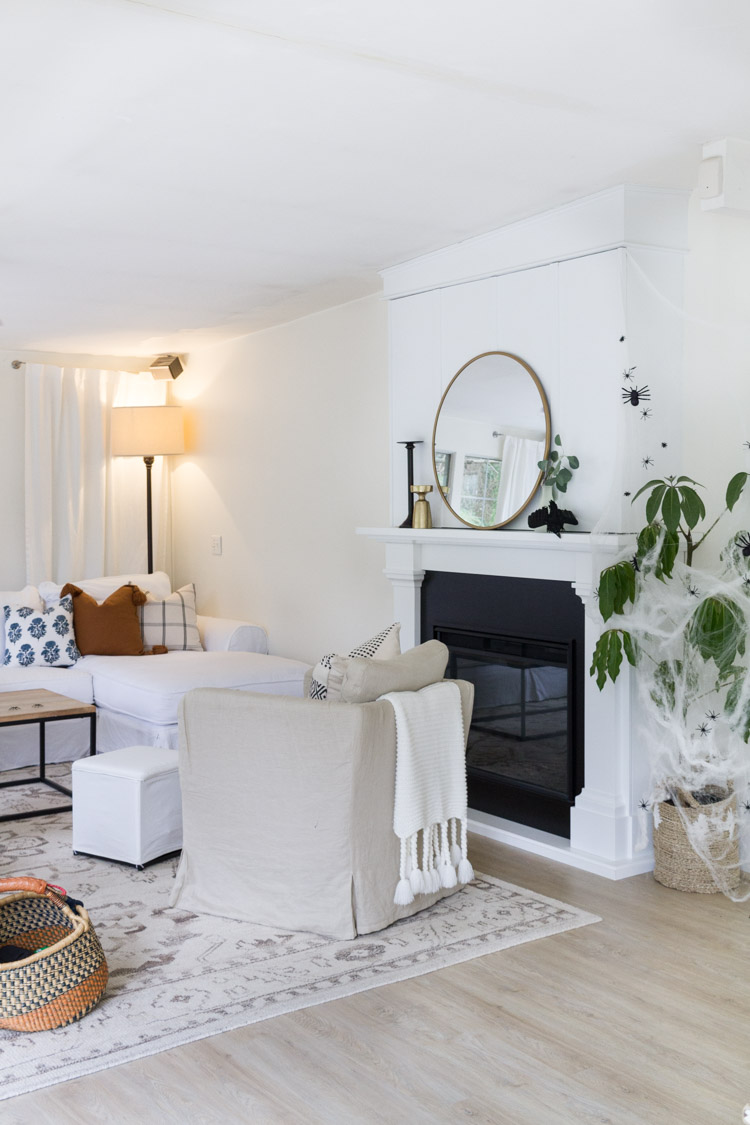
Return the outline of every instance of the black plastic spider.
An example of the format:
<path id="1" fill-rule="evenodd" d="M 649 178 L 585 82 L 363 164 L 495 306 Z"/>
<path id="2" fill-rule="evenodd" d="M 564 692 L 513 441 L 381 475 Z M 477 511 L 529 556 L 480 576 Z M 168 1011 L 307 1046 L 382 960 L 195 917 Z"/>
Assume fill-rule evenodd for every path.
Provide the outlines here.
<path id="1" fill-rule="evenodd" d="M 642 464 L 644 468 L 648 468 L 654 465 L 653 457 L 647 456 L 642 459 Z"/>
<path id="2" fill-rule="evenodd" d="M 625 337 L 624 335 L 620 337 L 619 342 L 623 342 L 625 341 Z"/>
<path id="3" fill-rule="evenodd" d="M 689 595 L 699 599 L 699 595 L 700 597 L 699 590 L 694 586 L 688 585 L 687 591 Z"/>
<path id="4" fill-rule="evenodd" d="M 743 807 L 744 811 L 749 812 L 750 812 L 750 801 L 747 800 L 743 802 Z"/>
<path id="5" fill-rule="evenodd" d="M 636 370 L 636 365 L 630 368 L 623 371 L 623 379 L 629 380 L 633 378 L 632 372 Z"/>
<path id="6" fill-rule="evenodd" d="M 648 386 L 645 385 L 641 388 L 632 388 L 624 387 L 622 390 L 622 399 L 624 403 L 638 406 L 642 400 L 646 401 L 650 399 L 650 392 Z"/>
<path id="7" fill-rule="evenodd" d="M 662 448 L 666 448 L 668 447 L 668 443 L 666 442 L 661 442 L 661 446 Z"/>
<path id="8" fill-rule="evenodd" d="M 746 448 L 750 449 L 750 441 L 747 441 L 743 442 L 743 444 Z"/>
<path id="9" fill-rule="evenodd" d="M 636 572 L 640 572 L 640 568 L 638 559 L 638 555 L 634 555 L 631 560 L 631 564 Z"/>
<path id="10" fill-rule="evenodd" d="M 640 411 L 641 417 L 644 420 L 646 420 L 652 416 L 652 412 L 650 408 L 645 408 Z"/>
<path id="11" fill-rule="evenodd" d="M 712 728 L 705 723 L 701 723 L 696 729 L 699 733 L 701 737 L 705 737 L 710 733 Z"/>
<path id="12" fill-rule="evenodd" d="M 623 493 L 624 497 L 629 497 L 631 496 L 631 492 L 630 491 L 626 491 Z"/>
<path id="13" fill-rule="evenodd" d="M 743 576 L 742 581 L 743 587 L 746 589 L 750 588 L 750 576 Z"/>
<path id="14" fill-rule="evenodd" d="M 645 798 L 641 798 L 639 802 L 639 808 L 645 810 L 649 809 L 649 802 Z"/>
<path id="15" fill-rule="evenodd" d="M 710 710 L 705 713 L 708 720 L 713 722 L 717 721 L 719 717 L 719 713 L 712 710 Z"/>
<path id="16" fill-rule="evenodd" d="M 737 536 L 736 542 L 742 549 L 742 553 L 744 557 L 750 557 L 750 535 L 744 533 Z"/>

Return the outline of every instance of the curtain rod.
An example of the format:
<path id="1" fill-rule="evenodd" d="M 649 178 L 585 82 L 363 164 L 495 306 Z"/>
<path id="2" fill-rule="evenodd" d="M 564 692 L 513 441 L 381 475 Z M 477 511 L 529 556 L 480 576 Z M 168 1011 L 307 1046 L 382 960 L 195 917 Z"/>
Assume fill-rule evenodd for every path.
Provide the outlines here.
<path id="1" fill-rule="evenodd" d="M 19 370 L 30 362 L 36 362 L 17 359 L 13 359 L 10 364 L 12 370 Z M 147 359 L 142 360 L 143 366 L 141 369 L 144 372 L 151 370 L 153 376 L 155 364 Z M 102 369 L 102 364 L 83 364 L 78 363 L 74 364 L 77 368 L 92 369 Z M 132 367 L 126 366 L 124 370 L 129 374 L 136 373 L 134 363 Z M 169 371 L 173 378 L 177 377 L 172 371 L 170 366 Z M 120 370 L 120 368 L 113 367 L 105 369 L 109 370 Z M 53 366 L 66 366 L 68 365 L 58 363 Z M 184 368 L 180 365 L 178 375 Z M 167 357 L 174 362 L 176 357 Z M 119 357 L 123 359 L 129 357 Z M 158 376 L 154 375 L 155 379 Z M 164 377 L 163 375 L 158 377 Z"/>

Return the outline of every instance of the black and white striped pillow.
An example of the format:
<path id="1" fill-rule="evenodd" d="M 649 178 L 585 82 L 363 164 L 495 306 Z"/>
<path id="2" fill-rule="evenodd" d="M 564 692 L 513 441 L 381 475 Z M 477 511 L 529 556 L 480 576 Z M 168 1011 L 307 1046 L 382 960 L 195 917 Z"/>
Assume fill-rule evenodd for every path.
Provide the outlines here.
<path id="1" fill-rule="evenodd" d="M 356 647 L 347 654 L 348 657 L 361 657 L 385 660 L 391 659 L 395 656 L 400 655 L 400 623 L 397 622 Z M 322 700 L 328 698 L 328 681 L 332 660 L 338 654 L 330 653 L 322 657 L 318 664 L 313 669 L 309 692 L 309 698 Z"/>
<path id="2" fill-rule="evenodd" d="M 156 646 L 163 646 L 170 650 L 182 650 L 199 651 L 203 649 L 197 623 L 195 585 L 190 583 L 163 599 L 156 599 L 149 594 L 145 603 L 138 607 L 141 630 L 145 648 L 150 649 Z"/>

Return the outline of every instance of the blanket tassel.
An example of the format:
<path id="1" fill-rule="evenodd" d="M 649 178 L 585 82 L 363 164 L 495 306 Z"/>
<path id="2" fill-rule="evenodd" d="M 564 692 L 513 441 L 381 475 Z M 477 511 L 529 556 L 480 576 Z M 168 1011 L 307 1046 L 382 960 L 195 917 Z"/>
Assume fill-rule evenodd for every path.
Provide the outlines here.
<path id="1" fill-rule="evenodd" d="M 443 888 L 449 888 L 457 885 L 457 881 L 456 871 L 450 860 L 450 855 L 448 843 L 448 825 L 447 821 L 440 822 L 440 862 L 439 867 L 440 883 Z"/>
<path id="2" fill-rule="evenodd" d="M 406 840 L 401 837 L 400 872 L 400 878 L 394 896 L 394 904 L 400 906 L 404 906 L 408 905 L 414 901 L 414 895 L 411 884 L 407 875 L 407 861 Z"/>
<path id="3" fill-rule="evenodd" d="M 418 832 L 411 837 L 411 868 L 408 876 L 411 888 L 414 895 L 424 893 L 425 887 L 424 876 L 418 865 L 418 855 L 417 850 Z"/>
<path id="4" fill-rule="evenodd" d="M 473 868 L 467 856 L 467 829 L 466 818 L 461 818 L 461 847 L 462 857 L 458 865 L 458 880 L 462 883 L 469 883 L 475 878 Z"/>

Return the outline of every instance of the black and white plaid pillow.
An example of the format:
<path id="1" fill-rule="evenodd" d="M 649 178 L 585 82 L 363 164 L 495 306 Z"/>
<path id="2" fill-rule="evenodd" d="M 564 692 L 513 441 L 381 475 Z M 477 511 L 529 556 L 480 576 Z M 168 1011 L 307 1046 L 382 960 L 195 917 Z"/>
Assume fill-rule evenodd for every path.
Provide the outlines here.
<path id="1" fill-rule="evenodd" d="M 352 649 L 346 656 L 350 657 L 361 657 L 387 660 L 400 654 L 400 623 L 396 622 L 373 637 Z M 321 700 L 326 699 L 328 694 L 328 679 L 331 668 L 331 662 L 337 654 L 330 653 L 323 656 L 313 670 L 309 693 L 309 698 Z"/>
<path id="2" fill-rule="evenodd" d="M 145 648 L 150 649 L 156 646 L 163 646 L 170 650 L 202 650 L 202 646 L 196 616 L 196 597 L 194 584 L 190 584 L 173 593 L 164 599 L 155 599 L 149 594 L 145 603 L 138 607 L 142 635 Z"/>

